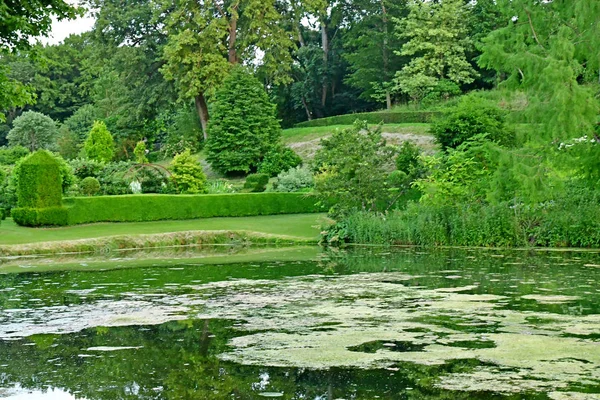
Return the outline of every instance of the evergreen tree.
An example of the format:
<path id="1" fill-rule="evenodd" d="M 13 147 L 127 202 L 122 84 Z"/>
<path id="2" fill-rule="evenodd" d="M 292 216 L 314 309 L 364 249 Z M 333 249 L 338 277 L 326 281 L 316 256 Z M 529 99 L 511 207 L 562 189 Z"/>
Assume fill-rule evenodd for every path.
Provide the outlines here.
<path id="1" fill-rule="evenodd" d="M 87 157 L 91 159 L 104 162 L 108 162 L 112 160 L 114 156 L 114 143 L 112 135 L 108 130 L 104 122 L 100 121 L 96 121 L 93 126 L 84 145 L 84 147 Z"/>
<path id="2" fill-rule="evenodd" d="M 422 0 L 412 0 L 409 4 L 410 13 L 407 18 L 398 21 L 397 34 L 408 41 L 397 54 L 412 57 L 411 61 L 398 73 L 396 78 L 397 88 L 406 93 L 415 101 L 419 101 L 430 91 L 436 87 L 440 80 L 447 80 L 459 85 L 473 82 L 476 72 L 466 58 L 466 53 L 472 46 L 472 42 L 468 35 L 468 29 L 465 23 L 469 17 L 469 9 L 463 0 L 446 0 L 439 2 L 430 2 Z"/>
<path id="3" fill-rule="evenodd" d="M 215 169 L 223 173 L 238 172 L 248 172 L 255 169 L 270 149 L 279 143 L 281 133 L 281 129 L 275 115 L 275 107 L 270 101 L 262 85 L 258 80 L 242 67 L 234 68 L 216 93 L 214 102 L 211 109 L 213 114 L 209 127 L 209 138 L 207 142 L 207 159 Z"/>
<path id="4" fill-rule="evenodd" d="M 31 151 L 42 149 L 47 149 L 53 142 L 58 133 L 56 123 L 49 117 L 40 113 L 32 111 L 28 111 L 15 119 L 13 123 L 13 129 L 8 133 L 7 138 L 11 146 L 19 145 L 27 148 Z"/>

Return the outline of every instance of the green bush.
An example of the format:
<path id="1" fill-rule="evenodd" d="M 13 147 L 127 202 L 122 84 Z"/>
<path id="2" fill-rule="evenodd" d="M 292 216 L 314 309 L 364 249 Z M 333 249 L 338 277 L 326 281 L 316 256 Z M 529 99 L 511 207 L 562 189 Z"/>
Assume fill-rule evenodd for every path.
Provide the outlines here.
<path id="1" fill-rule="evenodd" d="M 82 180 L 80 184 L 80 189 L 83 194 L 87 196 L 92 196 L 97 194 L 100 190 L 100 184 L 98 180 L 96 178 L 92 177 L 87 177 Z"/>
<path id="2" fill-rule="evenodd" d="M 62 199 L 62 189 L 59 163 L 52 154 L 45 150 L 41 150 L 32 154 L 23 160 L 16 168 L 18 206 L 22 208 L 37 208 L 60 207 Z"/>
<path id="3" fill-rule="evenodd" d="M 12 147 L 4 148 L 6 147 L 0 147 L 0 165 L 13 165 L 19 160 L 23 158 L 29 154 L 29 150 L 22 146 L 16 146 Z"/>
<path id="4" fill-rule="evenodd" d="M 296 167 L 297 168 L 292 168 L 287 171 L 281 173 L 277 176 L 277 180 L 274 186 L 273 190 L 277 192 L 294 192 L 310 190 L 314 185 L 314 178 L 312 173 L 308 168 Z"/>
<path id="5" fill-rule="evenodd" d="M 280 141 L 281 131 L 276 115 L 276 106 L 271 103 L 262 83 L 243 67 L 235 67 L 217 91 L 212 102 L 211 117 L 208 129 L 208 139 L 206 144 L 207 154 L 207 159 L 214 169 L 223 173 L 242 172 L 246 173 L 258 167 L 261 161 L 272 147 Z"/>
<path id="6" fill-rule="evenodd" d="M 91 159 L 75 158 L 77 159 L 70 160 L 69 163 L 73 170 L 74 175 L 81 180 L 90 177 L 98 178 L 102 175 L 102 171 L 105 166 L 105 163 Z"/>
<path id="7" fill-rule="evenodd" d="M 192 156 L 190 150 L 188 149 L 181 153 L 176 155 L 171 164 L 170 168 L 172 172 L 171 178 L 173 182 L 175 182 L 180 193 L 192 194 L 205 193 L 207 192 L 206 183 L 206 176 L 203 171 L 203 169 L 197 159 Z"/>
<path id="8" fill-rule="evenodd" d="M 515 131 L 506 124 L 506 117 L 507 113 L 499 108 L 495 104 L 481 98 L 472 95 L 463 97 L 455 108 L 441 118 L 435 120 L 431 128 L 431 132 L 435 136 L 437 141 L 441 146 L 443 150 L 450 148 L 456 148 L 469 139 L 481 134 L 491 141 L 504 146 L 513 146 L 516 141 L 516 136 Z"/>
<path id="9" fill-rule="evenodd" d="M 120 161 L 122 162 L 112 162 L 105 165 L 104 166 L 97 177 L 100 183 L 102 192 L 105 195 L 114 195 L 131 194 L 131 190 L 130 186 L 131 180 L 128 173 L 134 164 L 130 162 Z"/>
<path id="10" fill-rule="evenodd" d="M 308 127 L 316 127 L 338 125 L 353 125 L 357 120 L 364 121 L 370 124 L 378 124 L 382 123 L 387 124 L 414 123 L 429 123 L 437 117 L 440 117 L 443 113 L 434 111 L 388 111 L 384 112 L 356 113 L 317 119 L 310 121 L 305 121 L 294 126 L 299 128 Z"/>
<path id="11" fill-rule="evenodd" d="M 298 166 L 302 164 L 302 160 L 291 148 L 284 146 L 276 146 L 269 151 L 261 162 L 258 168 L 259 173 L 267 174 L 270 176 L 275 176 L 282 172 Z"/>
<path id="12" fill-rule="evenodd" d="M 27 111 L 13 120 L 13 127 L 6 136 L 6 138 L 11 146 L 21 145 L 27 148 L 31 151 L 42 149 L 46 149 L 50 147 L 58 133 L 58 129 L 54 120 L 48 116 L 38 112 L 32 111 Z"/>
<path id="13" fill-rule="evenodd" d="M 244 189 L 248 189 L 252 192 L 264 192 L 269 181 L 269 175 L 260 173 L 255 174 L 251 174 L 247 176 L 244 186 Z"/>
<path id="14" fill-rule="evenodd" d="M 68 210 L 63 207 L 48 207 L 46 208 L 13 208 L 11 214 L 13 219 L 18 225 L 31 227 L 48 226 L 63 226 L 68 225 Z"/>
<path id="15" fill-rule="evenodd" d="M 147 163 L 149 162 L 147 156 L 146 157 L 147 152 L 146 143 L 143 141 L 139 141 L 136 145 L 134 149 L 135 161 L 138 163 L 143 163 L 141 164 Z"/>
<path id="16" fill-rule="evenodd" d="M 95 121 L 84 144 L 85 152 L 88 158 L 103 162 L 108 162 L 112 160 L 114 156 L 114 141 L 112 135 L 108 130 L 105 123 L 101 121 Z"/>
<path id="17" fill-rule="evenodd" d="M 168 220 L 180 220 L 215 217 L 235 217 L 248 216 L 321 212 L 322 208 L 316 205 L 316 199 L 312 196 L 296 193 L 244 193 L 240 194 L 192 195 L 133 195 L 65 198 L 64 203 L 68 211 L 68 221 L 70 225 L 77 224 L 99 222 L 130 222 Z"/>
<path id="18" fill-rule="evenodd" d="M 396 167 L 398 170 L 403 172 L 407 175 L 411 175 L 414 171 L 420 167 L 420 162 L 419 158 L 421 151 L 419 147 L 412 142 L 408 141 L 405 141 L 400 148 L 398 155 L 396 159 Z"/>

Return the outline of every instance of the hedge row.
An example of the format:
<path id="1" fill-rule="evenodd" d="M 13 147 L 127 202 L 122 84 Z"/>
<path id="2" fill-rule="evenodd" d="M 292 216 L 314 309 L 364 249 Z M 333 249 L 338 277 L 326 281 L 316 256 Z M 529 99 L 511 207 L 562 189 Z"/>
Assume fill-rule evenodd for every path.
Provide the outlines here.
<path id="1" fill-rule="evenodd" d="M 63 202 L 68 211 L 68 225 L 98 222 L 129 222 L 167 220 L 181 220 L 214 217 L 233 217 L 282 214 L 309 213 L 323 211 L 322 207 L 316 206 L 316 198 L 300 193 L 245 193 L 241 194 L 185 195 L 153 195 L 149 194 L 139 195 L 109 196 L 66 198 Z"/>
<path id="2" fill-rule="evenodd" d="M 11 211 L 11 215 L 13 219 L 18 225 L 31 227 L 46 226 L 61 226 L 68 225 L 68 210 L 63 207 L 49 207 L 45 208 L 13 208 Z"/>
<path id="3" fill-rule="evenodd" d="M 385 124 L 412 123 L 428 123 L 443 114 L 441 112 L 433 111 L 403 111 L 401 112 L 381 112 L 359 113 L 349 114 L 324 118 L 317 119 L 296 124 L 297 128 L 308 127 L 313 127 L 337 125 L 351 125 L 357 120 L 364 120 L 371 124 L 378 124 L 383 122 Z"/>

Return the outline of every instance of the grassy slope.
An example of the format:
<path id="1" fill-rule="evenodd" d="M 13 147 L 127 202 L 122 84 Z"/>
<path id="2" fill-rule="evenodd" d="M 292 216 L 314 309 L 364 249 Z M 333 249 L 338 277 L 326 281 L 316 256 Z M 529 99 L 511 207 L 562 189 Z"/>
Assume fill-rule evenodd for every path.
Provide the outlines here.
<path id="1" fill-rule="evenodd" d="M 295 214 L 290 215 L 261 216 L 232 218 L 213 218 L 178 221 L 163 221 L 132 223 L 104 223 L 56 228 L 31 228 L 19 227 L 10 219 L 3 221 L 0 227 L 0 245 L 8 245 L 94 238 L 119 235 L 131 235 L 165 233 L 198 230 L 243 230 L 269 234 L 291 236 L 306 239 L 314 239 L 318 236 L 320 221 L 324 214 Z"/>
<path id="2" fill-rule="evenodd" d="M 350 125 L 331 125 L 333 126 L 300 128 L 292 128 L 283 130 L 282 136 L 284 143 L 288 144 L 317 139 L 331 134 L 337 129 L 343 129 L 351 127 Z M 382 131 L 388 133 L 411 133 L 417 135 L 428 135 L 427 131 L 429 127 L 429 124 L 419 123 L 412 123 L 408 124 L 387 124 L 382 126 Z"/>

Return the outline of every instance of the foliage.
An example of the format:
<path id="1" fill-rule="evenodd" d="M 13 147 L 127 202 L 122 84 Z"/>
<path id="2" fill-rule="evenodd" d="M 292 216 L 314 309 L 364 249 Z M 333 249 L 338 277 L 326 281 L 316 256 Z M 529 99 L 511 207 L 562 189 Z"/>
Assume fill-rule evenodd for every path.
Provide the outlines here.
<path id="1" fill-rule="evenodd" d="M 18 206 L 22 208 L 39 208 L 56 207 L 61 205 L 62 197 L 62 189 L 59 163 L 51 153 L 43 150 L 40 150 L 26 157 L 16 168 L 14 173 L 17 177 L 17 188 Z"/>
<path id="2" fill-rule="evenodd" d="M 48 149 L 51 145 L 55 137 L 58 133 L 57 127 L 54 121 L 49 117 L 40 113 L 32 111 L 27 111 L 13 121 L 13 127 L 7 136 L 11 146 L 22 146 L 27 148 L 31 151 L 42 149 Z"/>
<path id="3" fill-rule="evenodd" d="M 87 196 L 92 196 L 98 194 L 100 190 L 100 185 L 99 181 L 95 178 L 90 176 L 85 178 L 80 182 L 79 186 L 82 193 Z"/>
<path id="4" fill-rule="evenodd" d="M 457 84 L 467 84 L 473 82 L 476 72 L 466 58 L 466 52 L 472 45 L 465 22 L 469 17 L 469 9 L 463 0 L 447 0 L 439 2 L 425 2 L 418 0 L 409 1 L 410 14 L 398 22 L 397 31 L 399 37 L 409 39 L 397 54 L 412 57 L 410 61 L 397 75 L 397 87 L 418 102 L 436 87 L 440 79 L 448 80 Z"/>
<path id="5" fill-rule="evenodd" d="M 123 161 L 119 162 L 112 162 L 105 165 L 104 166 L 97 177 L 101 185 L 101 188 L 104 195 L 117 195 L 130 194 L 131 192 L 130 184 L 131 178 L 127 175 L 133 165 L 132 163 Z"/>
<path id="6" fill-rule="evenodd" d="M 0 147 L 0 165 L 13 165 L 19 160 L 26 156 L 30 153 L 28 149 L 22 146 L 13 146 L 8 148 Z"/>
<path id="7" fill-rule="evenodd" d="M 69 130 L 70 129 L 64 124 L 59 128 L 59 132 L 55 140 L 55 145 L 56 149 L 60 155 L 66 159 L 73 159 L 77 158 L 81 151 L 81 143 L 77 134 Z"/>
<path id="8" fill-rule="evenodd" d="M 88 104 L 79 108 L 68 118 L 64 122 L 64 126 L 71 132 L 78 137 L 78 143 L 83 143 L 86 139 L 95 122 L 99 119 L 99 111 L 93 104 Z"/>
<path id="9" fill-rule="evenodd" d="M 232 184 L 228 180 L 224 179 L 219 179 L 213 180 L 208 181 L 207 188 L 207 194 L 216 194 L 235 193 L 235 190 Z"/>
<path id="10" fill-rule="evenodd" d="M 161 148 L 161 152 L 165 158 L 174 156 L 188 149 L 194 152 L 201 150 L 203 144 L 202 139 L 202 129 L 198 119 L 198 115 L 196 111 L 190 107 L 184 107 L 176 112 L 173 117 L 172 122 L 167 129 L 166 136 Z"/>
<path id="11" fill-rule="evenodd" d="M 212 108 L 212 117 L 209 127 L 209 138 L 206 145 L 207 151 L 207 159 L 214 169 L 223 173 L 240 172 L 248 172 L 258 167 L 261 161 L 273 146 L 279 142 L 281 131 L 279 124 L 275 117 L 275 107 L 270 101 L 260 82 L 243 68 L 239 67 L 233 70 L 216 93 Z"/>
<path id="12" fill-rule="evenodd" d="M 22 82 L 9 76 L 11 71 L 6 67 L 0 64 L 0 122 L 6 122 L 6 116 L 3 110 L 12 109 L 34 103 L 34 97 L 31 87 L 23 84 Z"/>
<path id="13" fill-rule="evenodd" d="M 12 218 L 18 225 L 31 227 L 50 226 L 61 226 L 68 225 L 68 210 L 63 207 L 48 207 L 44 208 L 16 208 L 12 209 L 11 214 Z"/>
<path id="14" fill-rule="evenodd" d="M 84 147 L 87 157 L 91 159 L 103 162 L 108 162 L 112 160 L 114 156 L 114 143 L 113 138 L 107 128 L 105 123 L 101 121 L 95 121 L 84 144 Z"/>
<path id="15" fill-rule="evenodd" d="M 273 191 L 280 192 L 292 192 L 307 191 L 313 188 L 314 184 L 314 178 L 311 170 L 305 167 L 298 166 L 277 174 L 277 180 L 273 187 Z"/>
<path id="16" fill-rule="evenodd" d="M 431 132 L 435 135 L 437 141 L 445 151 L 449 148 L 455 148 L 469 139 L 477 135 L 484 135 L 489 140 L 504 146 L 511 146 L 515 145 L 515 130 L 508 126 L 506 122 L 506 113 L 498 107 L 493 104 L 475 96 L 467 96 L 462 98 L 457 107 L 448 112 L 441 118 L 435 120 L 431 128 Z"/>
<path id="17" fill-rule="evenodd" d="M 275 176 L 282 172 L 298 166 L 302 164 L 302 160 L 291 148 L 284 146 L 277 147 L 273 147 L 265 156 L 258 167 L 258 173 L 263 173 L 271 176 Z"/>
<path id="18" fill-rule="evenodd" d="M 321 140 L 321 147 L 314 156 L 314 167 L 317 174 L 315 178 L 315 191 L 320 199 L 335 204 L 331 211 L 335 215 L 342 215 L 357 209 L 375 211 L 390 207 L 394 201 L 386 187 L 387 172 L 392 169 L 391 163 L 394 149 L 388 146 L 382 136 L 380 126 L 374 129 L 370 128 L 366 122 L 357 122 L 353 128 L 337 131 L 329 138 Z"/>
<path id="19" fill-rule="evenodd" d="M 405 111 L 397 112 L 383 112 L 361 113 L 352 114 L 316 119 L 296 124 L 296 127 L 312 127 L 338 125 L 352 125 L 358 120 L 367 122 L 370 124 L 377 124 L 422 123 L 429 123 L 435 118 L 443 115 L 439 112 L 431 111 Z"/>
<path id="20" fill-rule="evenodd" d="M 206 183 L 206 176 L 203 171 L 202 167 L 196 158 L 192 156 L 189 149 L 177 155 L 176 155 L 172 162 L 170 167 L 172 172 L 171 178 L 175 183 L 180 193 L 185 193 L 194 194 L 207 192 Z"/>
<path id="21" fill-rule="evenodd" d="M 287 193 L 247 193 L 243 194 L 180 195 L 152 195 L 99 196 L 93 197 L 67 198 L 64 202 L 69 210 L 69 225 L 97 222 L 126 222 L 168 220 L 181 220 L 214 217 L 233 217 L 259 215 L 287 214 L 319 212 L 321 208 L 315 205 L 316 199 L 305 194 Z"/>
<path id="22" fill-rule="evenodd" d="M 135 161 L 141 164 L 148 163 L 148 159 L 146 155 L 147 153 L 146 143 L 143 141 L 139 141 L 136 145 L 136 146 L 134 150 Z"/>
<path id="23" fill-rule="evenodd" d="M 244 185 L 244 189 L 247 189 L 252 192 L 264 192 L 269 181 L 269 175 L 261 173 L 251 174 L 247 176 Z"/>
<path id="24" fill-rule="evenodd" d="M 102 170 L 105 164 L 103 162 L 91 159 L 78 158 L 69 161 L 69 165 L 72 167 L 74 175 L 79 179 L 82 180 L 88 177 L 92 177 L 97 178 L 101 176 L 103 171 Z"/>
<path id="25" fill-rule="evenodd" d="M 419 147 L 410 141 L 405 141 L 401 146 L 396 159 L 396 166 L 397 170 L 401 171 L 407 175 L 414 174 L 416 170 L 420 169 L 420 159 L 421 151 Z"/>

